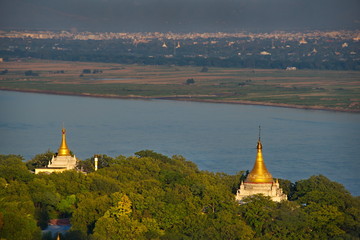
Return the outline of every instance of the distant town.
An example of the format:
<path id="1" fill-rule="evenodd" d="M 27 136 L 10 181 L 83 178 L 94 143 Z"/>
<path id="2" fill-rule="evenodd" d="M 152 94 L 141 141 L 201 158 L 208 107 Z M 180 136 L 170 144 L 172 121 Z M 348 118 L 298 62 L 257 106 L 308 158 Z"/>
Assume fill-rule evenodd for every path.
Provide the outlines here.
<path id="1" fill-rule="evenodd" d="M 291 70 L 302 69 L 343 70 L 360 70 L 360 31 L 347 31 L 342 31 L 277 32 L 265 33 L 252 33 L 248 32 L 230 33 L 221 32 L 213 33 L 168 33 L 154 32 L 141 33 L 87 32 L 65 31 L 0 31 L 0 57 L 5 61 L 15 58 L 22 58 L 26 57 L 57 60 L 76 61 L 108 62 L 129 64 L 182 65 L 252 68 L 283 69 Z"/>
<path id="2" fill-rule="evenodd" d="M 269 33 L 255 33 L 247 32 L 229 33 L 225 32 L 207 33 L 198 33 L 194 32 L 190 33 L 177 33 L 169 32 L 165 33 L 159 32 L 122 32 L 118 33 L 114 32 L 79 32 L 75 31 L 56 31 L 58 32 L 50 31 L 0 31 L 0 38 L 22 38 L 45 39 L 58 39 L 81 40 L 102 40 L 125 39 L 130 39 L 134 40 L 134 43 L 140 43 L 136 41 L 143 40 L 160 39 L 158 40 L 167 39 L 183 40 L 186 39 L 209 39 L 216 38 L 220 39 L 225 38 L 246 38 L 248 37 L 252 39 L 278 39 L 291 41 L 295 40 L 300 41 L 301 44 L 306 44 L 303 38 L 318 40 L 323 38 L 347 40 L 360 41 L 360 30 L 354 31 L 348 31 L 344 30 L 340 31 L 320 31 L 298 32 L 293 32 L 277 31 Z M 145 43 L 147 41 L 139 41 Z"/>

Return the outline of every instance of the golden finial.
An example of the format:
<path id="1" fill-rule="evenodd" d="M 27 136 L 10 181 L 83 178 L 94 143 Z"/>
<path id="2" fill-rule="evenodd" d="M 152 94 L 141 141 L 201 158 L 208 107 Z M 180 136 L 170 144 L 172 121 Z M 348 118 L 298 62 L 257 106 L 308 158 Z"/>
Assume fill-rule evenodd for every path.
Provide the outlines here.
<path id="1" fill-rule="evenodd" d="M 272 176 L 268 170 L 267 169 L 263 159 L 262 152 L 261 133 L 261 129 L 259 125 L 259 137 L 257 145 L 257 155 L 255 163 L 253 168 L 246 178 L 245 182 L 260 183 L 264 183 L 273 182 L 273 180 Z"/>
<path id="2" fill-rule="evenodd" d="M 261 137 L 261 125 L 259 125 L 259 141 Z"/>
<path id="3" fill-rule="evenodd" d="M 60 146 L 58 150 L 58 156 L 70 156 L 71 154 L 66 142 L 66 130 L 63 126 L 62 131 L 62 141 Z"/>
<path id="4" fill-rule="evenodd" d="M 262 149 L 261 136 L 261 127 L 259 124 L 259 136 L 257 145 L 257 149 Z"/>

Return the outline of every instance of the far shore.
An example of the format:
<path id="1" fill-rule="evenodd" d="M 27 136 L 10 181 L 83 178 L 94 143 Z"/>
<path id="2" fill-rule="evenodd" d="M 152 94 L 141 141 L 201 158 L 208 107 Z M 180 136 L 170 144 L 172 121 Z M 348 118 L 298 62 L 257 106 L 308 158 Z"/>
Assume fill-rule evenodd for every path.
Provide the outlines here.
<path id="1" fill-rule="evenodd" d="M 234 104 L 251 105 L 255 105 L 275 107 L 292 108 L 298 109 L 317 110 L 334 111 L 341 112 L 356 113 L 360 113 L 360 109 L 351 109 L 333 108 L 321 106 L 307 106 L 290 104 L 280 103 L 261 102 L 253 101 L 238 100 L 234 101 L 230 100 L 200 99 L 188 97 L 181 96 L 181 97 L 177 96 L 157 97 L 150 97 L 134 95 L 123 96 L 115 95 L 100 94 L 80 93 L 63 92 L 53 91 L 44 91 L 32 89 L 12 89 L 8 88 L 0 87 L 0 90 L 7 91 L 23 92 L 32 93 L 46 94 L 57 95 L 80 96 L 87 97 L 108 98 L 125 99 L 152 100 L 162 100 L 185 101 L 211 103 Z"/>

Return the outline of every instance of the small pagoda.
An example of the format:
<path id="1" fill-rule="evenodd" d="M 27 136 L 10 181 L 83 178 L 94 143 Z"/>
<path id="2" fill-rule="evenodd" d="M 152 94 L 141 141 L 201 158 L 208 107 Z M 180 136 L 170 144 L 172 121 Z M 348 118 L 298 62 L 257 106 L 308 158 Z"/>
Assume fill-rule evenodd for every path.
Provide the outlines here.
<path id="1" fill-rule="evenodd" d="M 42 173 L 62 172 L 62 171 L 75 169 L 76 167 L 77 161 L 75 156 L 72 156 L 66 142 L 66 129 L 62 127 L 62 140 L 56 156 L 53 156 L 49 163 L 47 167 L 41 168 L 36 168 L 35 170 L 35 174 Z"/>
<path id="2" fill-rule="evenodd" d="M 279 202 L 283 200 L 287 200 L 287 196 L 283 192 L 279 185 L 278 180 L 274 181 L 273 177 L 267 169 L 263 158 L 262 149 L 262 145 L 260 137 L 260 130 L 259 132 L 259 137 L 257 145 L 257 155 L 254 166 L 250 173 L 247 176 L 244 182 L 241 182 L 240 187 L 237 191 L 236 198 L 235 196 L 237 202 L 241 203 L 243 198 L 253 195 L 258 194 L 262 194 L 270 197 L 274 201 Z"/>

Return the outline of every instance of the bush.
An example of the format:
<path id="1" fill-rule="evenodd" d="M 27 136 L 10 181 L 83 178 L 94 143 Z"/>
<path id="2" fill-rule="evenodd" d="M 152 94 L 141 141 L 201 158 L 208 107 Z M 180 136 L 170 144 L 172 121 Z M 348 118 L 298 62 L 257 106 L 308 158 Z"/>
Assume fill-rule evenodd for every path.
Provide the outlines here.
<path id="1" fill-rule="evenodd" d="M 25 76 L 39 76 L 39 74 L 32 71 L 32 70 L 29 70 L 25 71 L 24 75 L 25 73 Z"/>
<path id="2" fill-rule="evenodd" d="M 192 78 L 186 80 L 186 84 L 191 85 L 189 84 L 194 84 L 195 82 L 196 81 Z"/>

